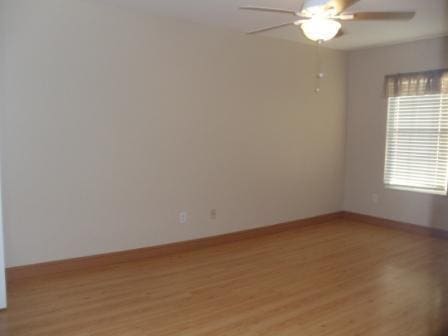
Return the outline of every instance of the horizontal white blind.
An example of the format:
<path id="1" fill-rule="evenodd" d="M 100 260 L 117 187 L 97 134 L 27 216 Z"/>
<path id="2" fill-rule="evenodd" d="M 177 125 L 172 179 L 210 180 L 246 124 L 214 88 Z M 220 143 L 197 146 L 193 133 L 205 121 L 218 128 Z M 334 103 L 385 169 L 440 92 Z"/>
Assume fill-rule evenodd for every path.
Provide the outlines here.
<path id="1" fill-rule="evenodd" d="M 401 189 L 405 189 L 446 195 L 448 186 L 448 94 L 432 94 L 430 95 L 389 97 L 388 104 L 387 137 L 384 181 L 387 187 Z"/>

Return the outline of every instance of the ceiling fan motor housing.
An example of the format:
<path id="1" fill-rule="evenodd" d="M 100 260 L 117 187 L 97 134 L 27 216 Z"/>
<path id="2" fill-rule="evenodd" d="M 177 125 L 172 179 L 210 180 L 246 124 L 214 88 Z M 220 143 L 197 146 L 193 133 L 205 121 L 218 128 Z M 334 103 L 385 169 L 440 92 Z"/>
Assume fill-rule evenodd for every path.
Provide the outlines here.
<path id="1" fill-rule="evenodd" d="M 311 14 L 316 14 L 324 11 L 326 5 L 327 5 L 329 1 L 327 0 L 306 0 L 304 3 L 302 10 L 303 12 Z"/>

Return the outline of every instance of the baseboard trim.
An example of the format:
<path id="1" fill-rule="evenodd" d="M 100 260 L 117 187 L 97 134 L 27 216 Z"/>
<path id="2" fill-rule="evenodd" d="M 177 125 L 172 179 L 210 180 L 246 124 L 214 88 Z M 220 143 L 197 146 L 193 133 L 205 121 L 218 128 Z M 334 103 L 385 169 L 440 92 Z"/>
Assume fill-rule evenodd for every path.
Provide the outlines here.
<path id="1" fill-rule="evenodd" d="M 109 266 L 126 262 L 142 260 L 153 257 L 161 256 L 184 252 L 217 245 L 276 233 L 309 225 L 318 224 L 332 221 L 343 218 L 343 211 L 319 216 L 263 227 L 236 232 L 232 233 L 163 245 L 103 254 L 84 257 L 29 265 L 7 268 L 6 273 L 8 282 L 60 273 L 102 267 Z"/>
<path id="2" fill-rule="evenodd" d="M 383 218 L 367 215 L 356 213 L 343 211 L 342 215 L 343 219 L 365 223 L 374 225 L 406 231 L 411 233 L 433 237 L 437 238 L 448 239 L 448 231 L 441 229 L 437 228 L 425 227 L 413 224 L 391 220 Z"/>

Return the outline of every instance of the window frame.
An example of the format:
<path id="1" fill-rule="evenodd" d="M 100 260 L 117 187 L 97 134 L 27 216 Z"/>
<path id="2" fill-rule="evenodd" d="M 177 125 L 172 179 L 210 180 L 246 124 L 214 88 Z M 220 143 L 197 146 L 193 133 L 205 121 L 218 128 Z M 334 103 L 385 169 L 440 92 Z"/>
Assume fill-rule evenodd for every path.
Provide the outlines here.
<path id="1" fill-rule="evenodd" d="M 397 96 L 392 96 L 386 98 L 385 107 L 386 111 L 385 130 L 385 146 L 383 168 L 383 185 L 386 190 L 404 191 L 417 193 L 429 195 L 444 196 L 444 197 L 448 196 L 448 171 L 446 181 L 445 190 L 440 190 L 427 188 L 423 188 L 419 186 L 410 186 L 387 183 L 386 179 L 386 175 L 388 166 L 389 154 L 389 146 L 390 142 L 389 129 L 390 126 L 389 121 L 391 111 L 390 110 L 390 99 L 399 98 L 401 97 Z M 448 94 L 440 93 L 442 99 L 448 99 Z M 422 95 L 417 95 L 423 97 L 427 95 L 423 94 L 420 94 Z"/>

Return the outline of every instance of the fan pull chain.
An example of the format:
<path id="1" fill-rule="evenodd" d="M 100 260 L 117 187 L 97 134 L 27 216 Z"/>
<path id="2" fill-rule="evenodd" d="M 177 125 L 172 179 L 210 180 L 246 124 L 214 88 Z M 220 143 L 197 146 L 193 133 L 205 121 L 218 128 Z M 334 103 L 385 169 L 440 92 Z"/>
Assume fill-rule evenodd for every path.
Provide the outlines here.
<path id="1" fill-rule="evenodd" d="M 321 50 L 321 46 L 323 42 L 323 40 L 318 40 L 317 43 L 317 58 L 316 56 L 317 62 L 317 66 L 316 81 L 316 85 L 315 92 L 318 93 L 321 91 L 321 81 L 324 76 L 324 74 L 322 71 L 322 65 Z"/>

